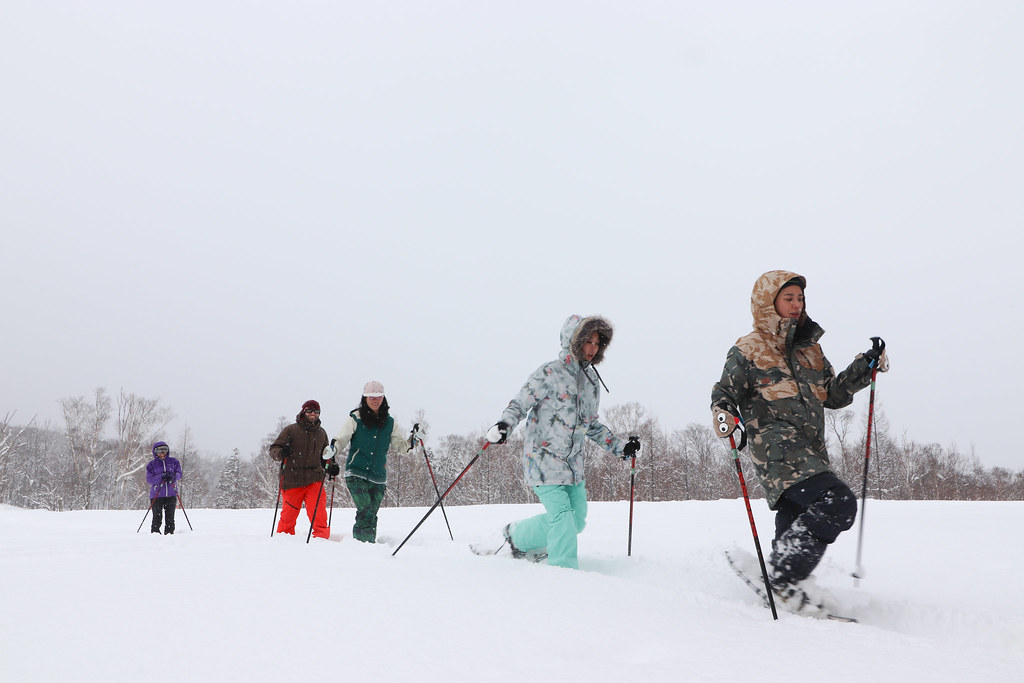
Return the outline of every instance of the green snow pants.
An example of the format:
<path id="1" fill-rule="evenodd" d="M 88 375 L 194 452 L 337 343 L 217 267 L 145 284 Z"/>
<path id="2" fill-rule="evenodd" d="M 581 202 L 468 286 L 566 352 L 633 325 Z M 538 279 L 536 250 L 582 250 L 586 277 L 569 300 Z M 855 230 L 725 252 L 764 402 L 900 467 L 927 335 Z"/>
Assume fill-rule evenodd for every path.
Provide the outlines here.
<path id="1" fill-rule="evenodd" d="M 353 528 L 353 539 L 374 544 L 376 537 L 378 519 L 377 514 L 385 494 L 386 485 L 373 483 L 365 479 L 349 476 L 345 480 L 356 508 L 355 522 Z"/>
<path id="2" fill-rule="evenodd" d="M 548 565 L 578 569 L 577 536 L 584 528 L 587 511 L 587 495 L 584 482 L 574 485 L 543 485 L 533 487 L 546 512 L 513 524 L 510 530 L 512 541 L 516 548 L 524 552 L 541 548 L 548 549 Z"/>

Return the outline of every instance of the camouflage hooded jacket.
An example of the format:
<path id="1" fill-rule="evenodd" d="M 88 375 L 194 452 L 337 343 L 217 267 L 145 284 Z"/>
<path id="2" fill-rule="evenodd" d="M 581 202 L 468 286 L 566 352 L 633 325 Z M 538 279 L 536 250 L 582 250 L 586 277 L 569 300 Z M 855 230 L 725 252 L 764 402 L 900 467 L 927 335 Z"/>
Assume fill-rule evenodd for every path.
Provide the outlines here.
<path id="1" fill-rule="evenodd" d="M 589 437 L 609 452 L 621 456 L 625 442 L 617 437 L 599 421 L 600 384 L 595 369 L 583 366 L 580 361 L 583 343 L 595 332 L 600 333 L 601 345 L 591 364 L 596 365 L 602 361 L 613 334 L 613 327 L 603 318 L 572 315 L 564 323 L 561 332 L 561 354 L 559 358 L 543 365 L 531 374 L 516 397 L 511 400 L 501 417 L 511 430 L 526 416 L 528 421 L 524 431 L 524 478 L 527 486 L 548 485 L 574 485 L 584 481 L 583 439 Z"/>
<path id="2" fill-rule="evenodd" d="M 774 309 L 774 299 L 786 283 L 795 278 L 805 287 L 806 279 L 788 271 L 771 271 L 762 275 L 755 284 L 751 299 L 754 330 L 738 340 L 729 351 L 720 381 L 713 386 L 712 407 L 723 401 L 736 408 L 747 432 L 751 457 L 772 510 L 784 491 L 800 481 L 829 470 L 829 459 L 825 445 L 824 408 L 837 409 L 850 405 L 855 393 L 870 383 L 869 361 L 860 355 L 837 377 L 817 342 L 825 331 L 807 316 L 806 304 L 799 320 L 783 319 Z"/>

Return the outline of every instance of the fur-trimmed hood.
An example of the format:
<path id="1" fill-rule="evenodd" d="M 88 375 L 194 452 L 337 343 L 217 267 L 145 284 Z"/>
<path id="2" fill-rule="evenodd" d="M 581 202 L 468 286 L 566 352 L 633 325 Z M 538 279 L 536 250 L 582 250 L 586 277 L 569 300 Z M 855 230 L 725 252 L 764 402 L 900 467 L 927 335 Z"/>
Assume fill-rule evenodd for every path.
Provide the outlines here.
<path id="1" fill-rule="evenodd" d="M 582 347 L 585 341 L 595 332 L 599 333 L 600 347 L 591 364 L 596 365 L 603 361 L 606 348 L 610 345 L 613 335 L 613 327 L 607 320 L 599 316 L 592 316 L 584 317 L 575 314 L 570 316 L 563 325 L 561 333 L 561 344 L 563 360 L 572 361 L 580 364 L 582 353 Z"/>

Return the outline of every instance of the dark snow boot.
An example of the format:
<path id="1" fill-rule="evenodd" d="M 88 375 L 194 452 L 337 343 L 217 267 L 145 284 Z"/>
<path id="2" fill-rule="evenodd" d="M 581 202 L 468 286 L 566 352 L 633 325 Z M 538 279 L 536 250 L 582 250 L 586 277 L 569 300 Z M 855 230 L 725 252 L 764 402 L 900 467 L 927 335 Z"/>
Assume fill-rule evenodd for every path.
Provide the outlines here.
<path id="1" fill-rule="evenodd" d="M 772 569 L 770 580 L 773 587 L 783 591 L 808 578 L 821 559 L 827 547 L 827 543 L 809 532 L 803 524 L 798 521 L 772 542 L 772 552 L 770 562 Z"/>

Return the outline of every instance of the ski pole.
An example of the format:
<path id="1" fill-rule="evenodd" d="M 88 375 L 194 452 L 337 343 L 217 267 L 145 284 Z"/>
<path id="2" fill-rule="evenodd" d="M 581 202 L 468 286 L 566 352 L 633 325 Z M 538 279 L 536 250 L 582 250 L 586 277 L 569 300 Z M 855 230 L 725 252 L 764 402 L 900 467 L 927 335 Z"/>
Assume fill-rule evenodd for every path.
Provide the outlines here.
<path id="1" fill-rule="evenodd" d="M 194 531 L 191 525 L 179 493 L 175 489 L 178 502 L 183 514 L 190 529 L 190 531 Z"/>
<path id="2" fill-rule="evenodd" d="M 282 459 L 279 478 L 279 488 L 277 498 L 275 505 L 274 515 L 272 520 L 271 537 L 274 536 L 276 524 L 277 514 L 280 503 L 283 484 L 283 473 L 286 459 Z"/>
<path id="3" fill-rule="evenodd" d="M 873 419 L 873 413 L 876 385 L 876 378 L 878 371 L 878 362 L 873 360 L 870 387 L 868 418 L 866 434 L 866 450 L 863 474 L 858 541 L 855 570 L 852 575 L 855 579 L 855 586 L 859 586 L 859 580 L 863 577 L 864 573 L 861 561 L 867 488 Z M 883 352 L 886 344 L 878 337 L 872 337 L 873 347 Z"/>
<path id="4" fill-rule="evenodd" d="M 144 517 L 137 530 L 137 534 L 140 531 L 142 526 L 148 517 L 151 510 L 153 506 L 154 498 L 150 498 L 150 506 L 148 507 Z"/>
<path id="5" fill-rule="evenodd" d="M 311 518 L 310 527 L 307 537 L 306 543 L 308 544 L 310 540 L 319 506 L 319 501 L 324 489 L 324 483 L 327 477 L 327 471 L 325 467 L 324 474 L 314 507 L 313 514 Z"/>
<path id="6" fill-rule="evenodd" d="M 751 528 L 764 583 L 772 614 L 774 619 L 778 619 L 773 593 L 769 580 L 752 510 L 739 456 L 739 450 L 736 445 L 734 436 L 730 432 L 729 439 L 731 448 Z M 739 425 L 739 418 L 735 417 L 735 424 Z M 745 443 L 745 432 L 740 444 Z"/>
<path id="7" fill-rule="evenodd" d="M 430 515 L 442 502 L 444 497 L 446 497 L 470 468 L 489 446 L 491 442 L 485 442 L 483 446 L 475 455 L 454 481 L 438 499 L 402 542 L 393 553 L 393 557 L 399 551 Z"/>
<path id="8" fill-rule="evenodd" d="M 635 469 L 636 455 L 631 456 L 630 473 L 630 495 L 629 518 L 628 540 L 627 549 L 627 556 L 631 556 L 631 548 L 633 519 L 634 486 L 635 476 Z"/>
<path id="9" fill-rule="evenodd" d="M 333 501 L 336 481 L 336 477 L 331 477 L 332 485 L 332 489 L 330 499 L 330 507 L 328 523 L 328 527 L 330 530 L 333 514 Z"/>
<path id="10" fill-rule="evenodd" d="M 453 536 L 443 503 L 441 501 L 441 496 L 434 473 L 432 469 L 426 449 L 423 440 L 419 438 L 419 442 L 424 455 L 425 460 L 440 506 L 443 515 L 448 529 L 451 540 L 455 540 Z"/>
<path id="11" fill-rule="evenodd" d="M 633 513 L 634 491 L 636 466 L 636 456 L 635 453 L 631 456 L 630 473 L 630 494 L 629 517 L 628 543 L 627 546 L 627 556 L 631 556 L 631 548 L 633 521 Z M 638 437 L 630 437 L 630 441 L 634 440 L 639 441 Z"/>

